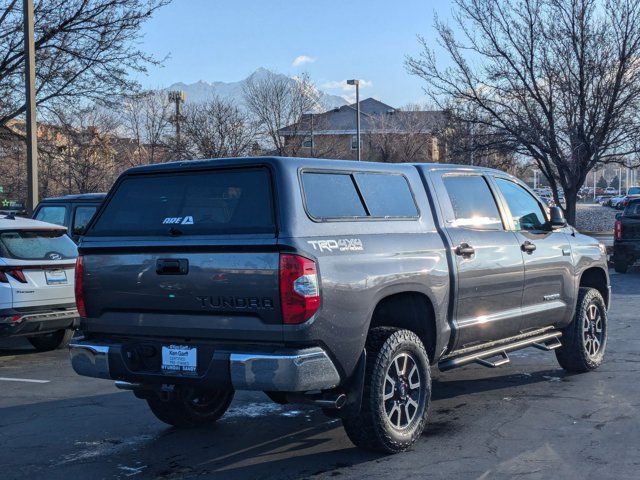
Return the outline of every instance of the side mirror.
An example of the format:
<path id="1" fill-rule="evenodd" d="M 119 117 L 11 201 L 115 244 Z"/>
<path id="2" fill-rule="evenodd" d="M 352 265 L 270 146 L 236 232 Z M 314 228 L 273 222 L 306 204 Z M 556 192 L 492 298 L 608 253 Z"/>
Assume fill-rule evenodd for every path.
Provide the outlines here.
<path id="1" fill-rule="evenodd" d="M 557 206 L 551 206 L 549 212 L 550 210 L 550 225 L 552 229 L 558 229 L 566 227 L 567 223 L 561 208 Z"/>
<path id="2" fill-rule="evenodd" d="M 81 236 L 85 234 L 86 232 L 86 227 L 82 226 L 78 226 L 73 229 L 73 235 L 76 236 Z"/>

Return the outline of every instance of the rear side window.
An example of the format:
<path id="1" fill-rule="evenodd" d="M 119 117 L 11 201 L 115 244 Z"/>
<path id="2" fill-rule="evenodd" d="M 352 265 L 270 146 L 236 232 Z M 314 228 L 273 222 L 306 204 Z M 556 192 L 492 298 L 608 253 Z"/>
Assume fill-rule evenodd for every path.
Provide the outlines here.
<path id="1" fill-rule="evenodd" d="M 486 230 L 503 230 L 503 225 L 497 205 L 486 181 L 482 176 L 444 176 L 443 181 L 452 205 L 455 217 L 453 226 L 464 227 Z"/>
<path id="2" fill-rule="evenodd" d="M 305 172 L 302 176 L 302 180 L 307 210 L 311 217 L 323 219 L 356 218 L 417 218 L 418 212 L 412 193 L 405 176 L 394 174 L 372 173 L 327 173 Z"/>
<path id="3" fill-rule="evenodd" d="M 78 206 L 75 211 L 75 214 L 72 231 L 75 233 L 84 229 L 85 229 L 91 219 L 97 210 L 97 206 Z"/>
<path id="4" fill-rule="evenodd" d="M 39 209 L 34 219 L 41 221 L 55 224 L 57 225 L 66 226 L 66 215 L 67 209 L 65 206 L 57 205 L 45 205 Z"/>
<path id="5" fill-rule="evenodd" d="M 362 217 L 366 216 L 366 211 L 358 193 L 356 186 L 351 175 L 347 174 L 311 173 L 303 173 L 302 178 L 308 212 L 312 217 L 321 218 Z"/>
<path id="6" fill-rule="evenodd" d="M 406 178 L 400 175 L 392 175 L 368 173 L 357 173 L 355 176 L 357 184 L 360 189 L 370 215 L 374 217 L 417 217 L 418 211 L 414 199 L 408 184 Z"/>
<path id="7" fill-rule="evenodd" d="M 34 230 L 32 231 L 9 231 L 0 233 L 0 256 L 8 258 L 27 260 L 54 260 L 71 259 L 77 257 L 77 248 L 74 242 L 67 236 L 63 230 L 46 231 L 40 230 Z"/>
<path id="8" fill-rule="evenodd" d="M 259 234 L 275 233 L 275 220 L 270 175 L 265 168 L 227 170 L 136 176 L 127 177 L 119 184 L 111 199 L 89 231 L 88 236 L 133 236 Z"/>

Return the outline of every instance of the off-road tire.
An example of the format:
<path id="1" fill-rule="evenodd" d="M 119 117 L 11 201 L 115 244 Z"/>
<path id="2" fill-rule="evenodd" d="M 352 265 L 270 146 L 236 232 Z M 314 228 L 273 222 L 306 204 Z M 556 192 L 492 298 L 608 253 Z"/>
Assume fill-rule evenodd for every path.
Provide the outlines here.
<path id="1" fill-rule="evenodd" d="M 561 367 L 569 372 L 582 373 L 596 369 L 602 363 L 606 347 L 608 328 L 606 304 L 599 291 L 593 288 L 580 287 L 579 291 L 574 319 L 563 331 L 561 339 L 562 347 L 555 350 L 557 359 Z M 601 317 L 602 326 L 601 327 L 602 333 L 598 350 L 593 354 L 588 352 L 588 341 L 586 337 L 590 335 L 584 331 L 585 325 L 589 320 L 589 310 L 594 305 Z"/>
<path id="2" fill-rule="evenodd" d="M 392 328 L 375 328 L 369 332 L 366 344 L 367 358 L 362 405 L 359 415 L 343 419 L 343 425 L 350 440 L 358 447 L 369 450 L 387 453 L 397 453 L 407 450 L 420 438 L 427 421 L 431 392 L 431 382 L 428 356 L 422 342 L 416 334 L 410 331 Z M 398 429 L 393 426 L 385 410 L 385 378 L 393 360 L 401 353 L 409 353 L 418 369 L 420 383 L 417 406 L 413 418 L 404 429 Z"/>
<path id="3" fill-rule="evenodd" d="M 74 334 L 74 330 L 69 329 L 65 330 L 60 330 L 49 334 L 37 336 L 29 337 L 27 339 L 38 352 L 42 352 L 65 348 L 68 346 Z"/>
<path id="4" fill-rule="evenodd" d="M 212 424 L 224 415 L 232 401 L 234 394 L 234 390 L 223 390 L 194 393 L 193 391 L 181 389 L 177 391 L 171 399 L 167 400 L 154 396 L 146 399 L 151 410 L 156 417 L 163 422 L 179 428 L 192 428 Z M 193 403 L 194 399 L 198 395 L 208 395 L 208 400 L 206 405 L 198 406 Z"/>
<path id="5" fill-rule="evenodd" d="M 627 273 L 629 266 L 629 264 L 626 260 L 622 259 L 618 259 L 614 257 L 614 268 L 617 273 L 621 273 L 622 274 Z"/>

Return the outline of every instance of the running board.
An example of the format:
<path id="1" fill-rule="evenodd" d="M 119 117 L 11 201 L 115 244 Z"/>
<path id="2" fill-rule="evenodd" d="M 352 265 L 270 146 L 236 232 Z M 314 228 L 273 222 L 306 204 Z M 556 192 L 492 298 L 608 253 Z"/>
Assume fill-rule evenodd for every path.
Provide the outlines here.
<path id="1" fill-rule="evenodd" d="M 529 347 L 534 347 L 542 350 L 549 351 L 559 348 L 561 345 L 559 338 L 563 334 L 559 331 L 553 331 L 548 333 L 532 336 L 524 339 L 468 354 L 464 354 L 459 356 L 447 359 L 439 363 L 438 366 L 441 371 L 445 371 L 464 366 L 472 363 L 476 363 L 491 368 L 495 368 L 507 364 L 510 360 L 507 354 L 511 352 Z M 491 362 L 488 359 L 497 356 L 501 356 L 499 360 Z"/>

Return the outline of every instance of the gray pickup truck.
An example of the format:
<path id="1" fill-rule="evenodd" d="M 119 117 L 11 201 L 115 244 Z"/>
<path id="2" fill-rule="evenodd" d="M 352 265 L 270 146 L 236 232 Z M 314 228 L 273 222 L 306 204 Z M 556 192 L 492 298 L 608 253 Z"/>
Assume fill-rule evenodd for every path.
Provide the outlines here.
<path id="1" fill-rule="evenodd" d="M 404 451 L 418 439 L 426 424 L 431 392 L 430 368 L 448 370 L 473 363 L 493 368 L 509 362 L 509 352 L 528 347 L 554 352 L 561 366 L 571 372 L 587 372 L 601 364 L 605 350 L 610 287 L 604 246 L 566 225 L 560 208 L 547 209 L 525 184 L 505 173 L 489 169 L 439 164 L 394 164 L 271 157 L 180 162 L 132 168 L 117 180 L 80 243 L 76 272 L 76 298 L 84 337 L 70 345 L 72 367 L 81 375 L 116 380 L 116 385 L 147 401 L 155 416 L 171 425 L 189 427 L 214 422 L 224 414 L 236 390 L 263 390 L 273 401 L 310 403 L 322 408 L 329 415 L 341 418 L 349 438 L 359 447 L 386 452 Z"/>

